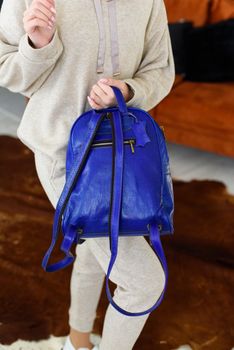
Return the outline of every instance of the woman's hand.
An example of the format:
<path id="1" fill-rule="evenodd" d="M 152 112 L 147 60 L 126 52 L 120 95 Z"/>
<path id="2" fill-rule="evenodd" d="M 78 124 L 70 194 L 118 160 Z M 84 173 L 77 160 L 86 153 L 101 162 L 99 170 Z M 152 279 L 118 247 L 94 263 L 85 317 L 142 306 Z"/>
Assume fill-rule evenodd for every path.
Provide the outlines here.
<path id="1" fill-rule="evenodd" d="M 23 22 L 25 31 L 28 35 L 32 45 L 35 48 L 40 48 L 45 46 L 52 40 L 56 27 L 55 25 L 56 19 L 55 0 L 33 0 L 28 9 L 24 13 Z"/>
<path id="2" fill-rule="evenodd" d="M 113 89 L 108 85 L 112 85 L 118 87 L 121 91 L 126 102 L 130 100 L 133 96 L 133 93 L 129 86 L 124 81 L 111 78 L 105 78 L 107 79 L 101 78 L 92 88 L 90 94 L 87 98 L 91 107 L 94 109 L 100 109 L 110 107 L 116 105 L 117 103 Z"/>

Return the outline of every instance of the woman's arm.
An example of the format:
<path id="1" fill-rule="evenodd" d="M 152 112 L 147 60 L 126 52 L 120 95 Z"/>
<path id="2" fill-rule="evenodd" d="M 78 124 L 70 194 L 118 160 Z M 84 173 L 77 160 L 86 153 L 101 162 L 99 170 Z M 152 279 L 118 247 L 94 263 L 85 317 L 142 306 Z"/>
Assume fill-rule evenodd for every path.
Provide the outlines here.
<path id="1" fill-rule="evenodd" d="M 125 79 L 122 80 L 130 85 L 134 91 L 134 95 L 126 104 L 129 106 L 138 107 L 148 111 L 157 105 L 170 91 L 174 82 L 175 76 L 175 69 L 167 18 L 165 6 L 163 0 L 154 0 L 152 11 L 147 27 L 145 39 L 144 51 L 141 63 L 134 77 Z"/>
<path id="2" fill-rule="evenodd" d="M 58 33 L 57 28 L 52 39 L 47 45 L 41 48 L 34 48 L 30 45 L 28 36 L 23 27 L 23 14 L 26 9 L 24 0 L 4 0 L 0 14 L 0 86 L 8 88 L 12 92 L 20 93 L 25 96 L 29 97 L 40 88 L 55 67 L 55 65 L 63 50 L 63 45 Z"/>

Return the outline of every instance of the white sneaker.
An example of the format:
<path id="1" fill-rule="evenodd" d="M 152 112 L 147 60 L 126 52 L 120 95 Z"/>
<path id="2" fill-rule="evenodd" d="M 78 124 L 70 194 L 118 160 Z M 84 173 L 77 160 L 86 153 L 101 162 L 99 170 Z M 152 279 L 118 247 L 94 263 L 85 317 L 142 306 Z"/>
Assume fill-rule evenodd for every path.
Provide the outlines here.
<path id="1" fill-rule="evenodd" d="M 100 343 L 101 339 L 101 337 L 97 334 L 91 333 L 90 338 L 90 342 L 95 346 L 91 349 L 94 350 L 99 350 L 99 348 L 98 344 Z M 60 350 L 89 350 L 88 348 L 84 348 L 84 347 L 76 349 L 74 347 L 71 342 L 70 337 L 69 335 L 68 335 L 65 342 L 64 347 Z"/>

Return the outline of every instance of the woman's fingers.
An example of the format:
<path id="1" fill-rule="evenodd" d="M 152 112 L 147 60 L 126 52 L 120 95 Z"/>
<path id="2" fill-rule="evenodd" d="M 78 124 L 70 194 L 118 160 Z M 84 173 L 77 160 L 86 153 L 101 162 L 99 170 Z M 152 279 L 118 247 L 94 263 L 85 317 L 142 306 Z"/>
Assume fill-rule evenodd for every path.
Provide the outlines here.
<path id="1" fill-rule="evenodd" d="M 31 4 L 29 8 L 24 12 L 24 16 L 35 13 L 34 14 L 36 17 L 37 15 L 38 14 L 34 12 L 38 10 L 43 13 L 49 18 L 56 13 L 55 4 L 53 0 L 34 0 Z"/>
<path id="2" fill-rule="evenodd" d="M 90 96 L 97 104 L 101 104 L 103 100 L 105 93 L 97 84 L 94 84 L 92 87 L 90 94 Z"/>
<path id="3" fill-rule="evenodd" d="M 92 103 L 95 103 L 103 108 L 114 106 L 117 104 L 117 100 L 114 92 L 112 86 L 114 86 L 118 87 L 121 91 L 125 100 L 129 100 L 129 97 L 132 97 L 132 92 L 131 94 L 128 86 L 124 81 L 111 78 L 107 78 L 103 79 L 103 78 L 99 80 L 98 79 L 97 83 L 93 85 L 90 93 L 90 97 L 92 97 L 93 101 Z M 97 108 L 91 105 L 93 108 Z"/>
<path id="4" fill-rule="evenodd" d="M 48 25 L 52 27 L 55 23 L 55 19 L 53 20 L 49 20 L 46 18 L 42 18 L 42 16 L 38 16 L 36 17 L 32 15 L 33 16 L 29 16 L 27 20 L 29 25 L 33 26 L 36 25 L 44 27 L 47 27 Z M 37 20 L 37 22 L 33 22 L 33 20 Z"/>
<path id="5" fill-rule="evenodd" d="M 104 107 L 111 104 L 113 101 L 113 93 L 112 88 L 111 88 L 103 83 L 99 82 L 97 83 L 99 84 L 94 84 L 91 90 L 90 96 L 99 104 L 104 106 Z"/>
<path id="6" fill-rule="evenodd" d="M 51 25 L 46 21 L 36 18 L 32 19 L 27 22 L 27 30 L 29 30 L 37 26 L 39 26 L 45 28 L 52 28 L 52 25 Z"/>
<path id="7" fill-rule="evenodd" d="M 89 95 L 92 99 L 94 101 L 98 104 L 101 105 L 102 104 L 102 100 L 99 96 L 95 94 L 93 90 L 89 93 L 91 94 Z"/>
<path id="8" fill-rule="evenodd" d="M 99 80 L 97 83 L 106 94 L 110 96 L 114 94 L 113 91 L 113 89 L 108 85 L 104 83 L 103 83 Z"/>
<path id="9" fill-rule="evenodd" d="M 50 11 L 45 8 L 46 7 L 41 6 L 38 8 L 34 8 L 28 12 L 25 16 L 28 20 L 35 18 L 38 18 L 48 22 L 50 19 L 51 21 L 53 16 L 55 20 L 55 14 L 54 14 Z"/>
<path id="10" fill-rule="evenodd" d="M 29 21 L 36 19 L 41 20 L 36 22 L 38 23 L 36 25 L 39 25 L 43 27 L 47 25 L 53 26 L 55 22 L 55 13 L 50 10 L 50 9 L 53 5 L 52 6 L 53 3 L 49 1 L 45 0 L 44 3 L 36 1 L 33 7 L 28 10 L 24 12 L 24 20 Z M 34 22 L 30 22 L 31 25 L 35 25 L 35 21 Z"/>
<path id="11" fill-rule="evenodd" d="M 96 109 L 100 109 L 104 107 L 95 102 L 95 100 L 94 100 L 89 96 L 87 96 L 87 98 L 92 108 Z"/>

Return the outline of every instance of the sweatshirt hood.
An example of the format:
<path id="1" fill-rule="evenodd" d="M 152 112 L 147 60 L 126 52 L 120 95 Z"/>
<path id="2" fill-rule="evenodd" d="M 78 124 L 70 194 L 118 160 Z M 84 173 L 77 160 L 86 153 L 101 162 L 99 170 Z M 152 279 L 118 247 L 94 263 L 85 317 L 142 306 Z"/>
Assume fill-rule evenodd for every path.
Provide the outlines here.
<path id="1" fill-rule="evenodd" d="M 120 75 L 119 62 L 119 51 L 118 36 L 117 25 L 116 4 L 116 0 L 103 0 L 107 2 L 108 8 L 109 21 L 111 52 L 112 67 L 113 71 L 113 76 Z M 95 9 L 97 17 L 98 24 L 99 30 L 99 42 L 97 62 L 97 66 L 96 70 L 98 74 L 104 72 L 104 66 L 105 54 L 106 44 L 105 31 L 103 13 L 102 7 L 101 0 L 94 0 Z"/>

